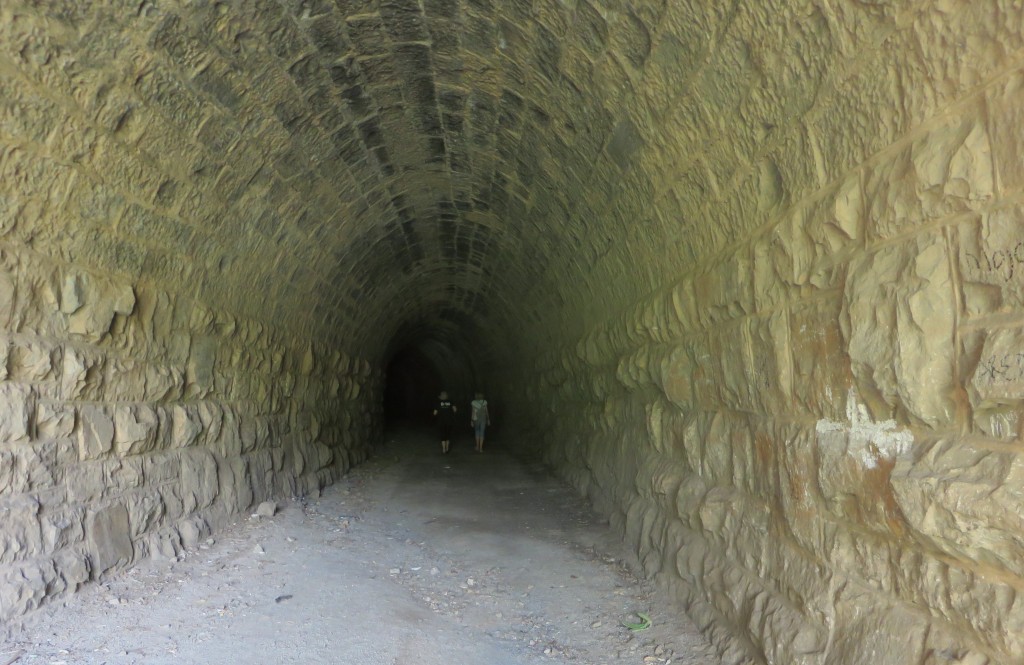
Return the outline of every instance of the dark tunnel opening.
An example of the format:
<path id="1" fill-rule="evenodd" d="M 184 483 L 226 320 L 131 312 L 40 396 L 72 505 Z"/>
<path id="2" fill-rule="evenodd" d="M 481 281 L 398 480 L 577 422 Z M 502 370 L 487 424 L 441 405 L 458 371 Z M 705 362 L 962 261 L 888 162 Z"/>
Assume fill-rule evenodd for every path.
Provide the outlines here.
<path id="1" fill-rule="evenodd" d="M 445 326 L 439 328 L 411 326 L 392 339 L 391 353 L 386 356 L 382 409 L 384 429 L 389 430 L 405 428 L 433 428 L 435 423 L 433 416 L 441 391 L 445 391 L 456 406 L 456 433 L 471 439 L 470 418 L 471 402 L 477 392 L 486 393 L 486 382 L 479 369 L 471 341 L 473 337 L 456 328 Z"/>
<path id="2" fill-rule="evenodd" d="M 439 393 L 444 387 L 441 375 L 434 363 L 423 351 L 415 347 L 407 347 L 394 354 L 386 366 L 383 410 L 385 425 L 389 427 L 400 425 L 413 426 L 425 426 L 430 424 L 432 409 Z"/>

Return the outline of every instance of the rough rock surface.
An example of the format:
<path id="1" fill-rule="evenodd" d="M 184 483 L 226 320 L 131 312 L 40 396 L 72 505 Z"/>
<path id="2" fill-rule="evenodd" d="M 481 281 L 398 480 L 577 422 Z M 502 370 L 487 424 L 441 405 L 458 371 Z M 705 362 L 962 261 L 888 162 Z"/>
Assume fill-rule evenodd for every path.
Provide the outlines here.
<path id="1" fill-rule="evenodd" d="M 318 489 L 361 460 L 379 431 L 384 367 L 397 350 L 413 345 L 461 390 L 486 382 L 496 411 L 532 430 L 551 463 L 614 519 L 651 573 L 673 587 L 728 658 L 799 664 L 1006 663 L 1024 659 L 1019 476 L 1024 390 L 1024 166 L 1024 9 L 1014 0 L 700 2 L 693 0 L 239 0 L 235 2 L 6 0 L 0 6 L 0 489 L 0 620 L 148 556 L 168 556 L 260 502 Z"/>

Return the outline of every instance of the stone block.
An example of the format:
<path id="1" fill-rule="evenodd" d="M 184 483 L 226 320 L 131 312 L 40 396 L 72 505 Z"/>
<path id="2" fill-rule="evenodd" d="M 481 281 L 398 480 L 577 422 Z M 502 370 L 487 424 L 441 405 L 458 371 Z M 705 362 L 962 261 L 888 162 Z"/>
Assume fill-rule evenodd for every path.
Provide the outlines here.
<path id="1" fill-rule="evenodd" d="M 890 476 L 897 461 L 910 454 L 914 443 L 913 434 L 897 426 L 894 420 L 874 422 L 852 391 L 847 400 L 847 418 L 842 423 L 820 419 L 815 428 L 818 466 L 817 479 L 825 509 L 841 522 L 897 537 L 905 534 L 906 526 L 890 481 Z"/>
<path id="2" fill-rule="evenodd" d="M 22 384 L 8 383 L 1 383 L 0 388 L 0 444 L 15 444 L 29 442 L 31 435 L 31 425 L 35 417 L 35 398 L 31 386 Z"/>
<path id="3" fill-rule="evenodd" d="M 833 657 L 848 665 L 876 665 L 880 654 L 900 654 L 899 662 L 919 662 L 923 655 L 922 647 L 929 630 L 928 620 L 919 614 L 897 606 L 880 604 L 878 595 L 861 589 L 854 585 L 848 585 L 837 591 L 833 635 L 825 661 Z M 876 608 L 869 612 L 864 611 L 865 607 Z"/>
<path id="4" fill-rule="evenodd" d="M 43 543 L 40 525 L 40 503 L 31 496 L 21 495 L 0 501 L 0 523 L 4 524 L 0 532 L 0 563 L 7 564 L 16 561 L 28 559 L 43 554 Z"/>
<path id="5" fill-rule="evenodd" d="M 1003 400 L 1024 400 L 1024 328 L 1000 328 L 992 331 L 986 336 L 980 356 L 972 374 L 969 385 L 972 402 L 979 406 Z"/>
<path id="6" fill-rule="evenodd" d="M 131 537 L 129 514 L 124 503 L 111 503 L 90 510 L 86 522 L 86 533 L 92 573 L 94 577 L 98 577 L 113 569 L 122 567 L 132 562 L 135 552 Z"/>
<path id="7" fill-rule="evenodd" d="M 203 425 L 199 409 L 194 406 L 176 405 L 170 408 L 171 420 L 171 445 L 177 448 L 188 447 L 196 444 L 203 432 Z"/>
<path id="8" fill-rule="evenodd" d="M 191 503 L 191 498 L 183 496 L 180 488 L 177 483 L 170 483 L 159 487 L 158 492 L 163 509 L 163 515 L 160 523 L 173 522 L 190 513 L 186 506 L 186 499 Z"/>
<path id="9" fill-rule="evenodd" d="M 78 335 L 91 342 L 98 342 L 109 333 L 115 316 L 131 314 L 135 305 L 135 295 L 131 287 L 85 273 L 70 273 L 66 276 L 61 289 L 60 309 L 68 318 L 68 331 L 73 335 Z"/>
<path id="10" fill-rule="evenodd" d="M 53 439 L 70 437 L 74 432 L 75 416 L 74 408 L 65 404 L 57 404 L 42 402 L 37 404 L 35 416 L 35 430 L 38 437 Z"/>
<path id="11" fill-rule="evenodd" d="M 156 448 L 159 419 L 156 411 L 152 407 L 146 406 L 118 406 L 113 409 L 114 430 L 113 443 L 114 450 L 118 456 L 136 455 L 152 451 Z"/>
<path id="12" fill-rule="evenodd" d="M 30 383 L 37 383 L 53 379 L 55 365 L 59 364 L 59 351 L 43 343 L 27 342 L 19 344 L 13 344 L 7 351 L 7 359 L 6 366 L 8 380 Z"/>
<path id="13" fill-rule="evenodd" d="M 178 556 L 182 549 L 182 543 L 180 534 L 173 528 L 169 528 L 161 531 L 147 534 L 145 538 L 140 541 L 140 549 L 144 551 L 145 555 L 160 560 L 177 560 Z"/>
<path id="14" fill-rule="evenodd" d="M 53 582 L 57 577 L 52 560 L 44 558 L 6 567 L 0 571 L 0 619 L 8 620 L 27 613 L 39 607 L 44 601 Z"/>
<path id="15" fill-rule="evenodd" d="M 97 501 L 105 496 L 107 487 L 106 467 L 103 462 L 87 462 L 66 467 L 62 471 L 65 491 L 69 502 L 90 503 Z"/>
<path id="16" fill-rule="evenodd" d="M 40 528 L 45 550 L 51 552 L 83 543 L 85 538 L 86 509 L 81 506 L 68 506 L 52 513 L 48 512 L 43 514 L 40 519 Z"/>
<path id="17" fill-rule="evenodd" d="M 110 458 L 103 461 L 104 476 L 107 480 L 108 494 L 117 495 L 142 487 L 146 479 L 144 471 L 146 465 L 142 458 L 136 457 L 125 459 Z"/>
<path id="18" fill-rule="evenodd" d="M 181 474 L 180 478 L 181 494 L 184 504 L 184 512 L 188 513 L 211 506 L 220 494 L 220 465 L 212 453 L 199 449 L 190 449 L 183 452 L 181 458 Z"/>
<path id="19" fill-rule="evenodd" d="M 932 427 L 947 426 L 955 416 L 952 348 L 956 311 L 956 304 L 945 241 L 939 236 L 922 236 L 901 245 L 891 245 L 872 253 L 859 256 L 851 263 L 845 289 L 841 321 L 857 391 L 876 418 L 885 419 L 897 413 Z"/>
<path id="20" fill-rule="evenodd" d="M 160 492 L 154 489 L 144 489 L 129 494 L 123 498 L 124 505 L 127 510 L 130 529 L 130 538 L 136 539 L 152 531 L 163 524 L 165 512 L 165 507 Z"/>
<path id="21" fill-rule="evenodd" d="M 852 383 L 850 363 L 840 326 L 841 302 L 837 299 L 813 300 L 793 307 L 789 314 L 790 334 L 792 341 L 793 374 L 800 379 L 794 381 L 793 386 L 795 401 L 800 408 L 814 417 L 838 420 L 846 413 L 846 398 Z"/>
<path id="22" fill-rule="evenodd" d="M 209 401 L 200 401 L 197 406 L 197 413 L 200 423 L 200 436 L 198 440 L 202 445 L 210 446 L 219 439 L 222 434 L 224 422 L 224 411 L 222 406 L 215 402 Z"/>
<path id="23" fill-rule="evenodd" d="M 61 377 L 61 396 L 67 400 L 78 400 L 98 397 L 103 386 L 104 370 L 104 362 L 101 358 L 80 349 L 67 345 L 64 350 Z"/>
<path id="24" fill-rule="evenodd" d="M 224 410 L 221 430 L 220 435 L 215 442 L 211 442 L 215 451 L 223 458 L 228 459 L 240 456 L 243 451 L 243 447 L 242 436 L 240 426 L 239 415 L 233 410 L 229 408 Z"/>
<path id="25" fill-rule="evenodd" d="M 186 374 L 186 397 L 201 397 L 205 395 L 214 387 L 215 375 L 214 371 L 217 352 L 217 343 L 215 338 L 202 336 L 193 338 Z"/>
<path id="26" fill-rule="evenodd" d="M 751 389 L 752 407 L 758 412 L 768 414 L 787 412 L 792 409 L 796 380 L 793 357 L 797 353 L 798 345 L 793 343 L 787 312 L 778 312 L 767 318 L 751 318 L 746 320 L 744 333 L 747 340 L 744 375 Z"/>
<path id="27" fill-rule="evenodd" d="M 181 369 L 174 367 L 145 365 L 142 369 L 143 373 L 143 386 L 141 393 L 144 401 L 151 402 L 172 401 L 182 398 L 185 385 L 184 373 Z"/>
<path id="28" fill-rule="evenodd" d="M 0 494 L 9 495 L 21 494 L 29 491 L 30 485 L 27 478 L 18 468 L 20 459 L 13 451 L 0 450 Z"/>
<path id="29" fill-rule="evenodd" d="M 752 277 L 753 268 L 751 260 L 743 255 L 734 255 L 728 259 L 715 265 L 694 280 L 694 290 L 700 305 L 697 313 L 698 319 L 703 327 L 708 327 L 720 322 L 752 313 L 754 309 L 754 281 Z"/>
<path id="30" fill-rule="evenodd" d="M 198 547 L 200 541 L 208 537 L 212 532 L 208 523 L 200 517 L 196 516 L 177 522 L 175 526 L 180 536 L 182 547 L 186 549 L 194 549 Z"/>
<path id="31" fill-rule="evenodd" d="M 218 463 L 217 468 L 219 479 L 219 492 L 217 496 L 218 502 L 231 513 L 236 513 L 246 510 L 252 503 L 254 499 L 250 479 L 248 473 L 248 464 L 245 459 L 235 457 Z"/>
<path id="32" fill-rule="evenodd" d="M 1020 190 L 1024 185 L 1024 165 L 1020 164 L 1019 156 L 1024 150 L 1024 139 L 1018 131 L 1024 119 L 1024 72 L 1016 72 L 997 84 L 989 88 L 986 101 L 992 124 L 992 156 L 1002 189 L 1006 191 Z"/>
<path id="33" fill-rule="evenodd" d="M 113 448 L 115 428 L 114 421 L 102 407 L 87 405 L 79 408 L 77 430 L 77 441 L 80 460 L 85 461 L 98 459 L 111 452 Z"/>
<path id="34" fill-rule="evenodd" d="M 983 216 L 958 225 L 956 237 L 958 241 L 958 262 L 963 281 L 963 294 L 966 312 L 969 317 L 974 318 L 996 314 L 1024 311 L 1024 241 L 1021 237 L 1020 227 L 1024 218 L 1024 206 L 1015 205 L 989 212 Z"/>
<path id="35" fill-rule="evenodd" d="M 179 481 L 183 462 L 180 452 L 173 451 L 159 451 L 153 454 L 125 461 L 141 461 L 146 485 L 151 486 L 158 486 Z"/>
<path id="36" fill-rule="evenodd" d="M 1020 483 L 1024 478 L 1024 457 L 1008 452 L 994 452 L 977 448 L 961 442 L 940 441 L 928 446 L 916 461 L 902 460 L 893 471 L 892 482 L 900 511 L 922 540 L 948 557 L 980 567 L 990 567 L 1024 577 L 1024 540 L 1019 536 L 1024 528 L 1024 495 Z"/>
<path id="37" fill-rule="evenodd" d="M 15 313 L 17 303 L 16 298 L 18 292 L 15 278 L 5 270 L 0 270 L 0 325 L 5 330 L 12 330 L 12 320 Z"/>
<path id="38" fill-rule="evenodd" d="M 879 239 L 891 238 L 919 226 L 960 213 L 979 209 L 994 197 L 994 183 L 989 136 L 982 119 L 983 114 L 978 107 L 966 109 L 962 118 L 953 118 L 951 123 L 936 127 L 914 141 L 910 146 L 868 170 L 865 187 L 871 238 Z"/>
<path id="39" fill-rule="evenodd" d="M 59 584 L 52 584 L 47 590 L 49 594 L 56 595 L 76 592 L 92 578 L 92 571 L 91 562 L 87 553 L 76 549 L 65 548 L 56 552 L 53 558 L 53 563 L 56 580 L 59 580 Z"/>

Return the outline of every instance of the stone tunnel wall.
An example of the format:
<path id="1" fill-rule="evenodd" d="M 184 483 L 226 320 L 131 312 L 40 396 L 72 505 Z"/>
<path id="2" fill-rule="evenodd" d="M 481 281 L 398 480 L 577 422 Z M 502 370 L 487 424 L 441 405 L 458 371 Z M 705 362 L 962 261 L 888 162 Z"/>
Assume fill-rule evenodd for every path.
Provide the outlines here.
<path id="1" fill-rule="evenodd" d="M 218 85 L 192 86 L 190 70 L 165 64 L 145 30 L 175 23 L 152 4 L 70 2 L 0 2 L 0 622 L 147 556 L 173 556 L 265 499 L 289 497 L 318 489 L 364 458 L 379 426 L 381 369 L 372 367 L 344 331 L 323 321 L 333 302 L 302 301 L 296 294 L 323 293 L 314 255 L 303 257 L 303 243 L 317 243 L 301 225 L 307 190 L 323 182 L 307 172 L 297 179 L 265 152 L 292 149 L 289 142 L 240 138 L 239 120 L 218 105 Z M 248 115 L 249 131 L 262 119 L 259 108 Z"/>
<path id="2" fill-rule="evenodd" d="M 520 380 L 535 387 L 518 398 L 517 412 L 538 416 L 541 446 L 550 462 L 613 519 L 647 572 L 674 586 L 682 602 L 732 662 L 833 665 L 1018 663 L 1024 656 L 1024 583 L 1022 418 L 1024 407 L 1024 180 L 1021 137 L 1024 79 L 1018 58 L 1003 58 L 1004 30 L 1020 31 L 1019 13 L 999 14 L 991 2 L 944 24 L 911 24 L 861 62 L 835 95 L 821 133 L 812 119 L 775 129 L 783 134 L 804 132 L 825 151 L 777 150 L 770 155 L 770 179 L 759 169 L 704 209 L 670 208 L 665 198 L 648 214 L 691 224 L 691 248 L 723 235 L 695 268 L 666 279 L 651 295 L 540 360 Z M 959 79 L 946 78 L 937 61 L 957 57 Z M 954 54 L 954 43 L 985 45 L 984 55 Z M 902 93 L 891 77 L 901 71 Z M 627 260 L 642 266 L 642 253 Z"/>
<path id="3" fill-rule="evenodd" d="M 0 618 L 7 619 L 90 580 L 149 556 L 173 557 L 264 499 L 300 495 L 320 489 L 364 457 L 375 426 L 367 399 L 376 400 L 377 381 L 366 362 L 305 344 L 257 323 L 207 308 L 190 298 L 49 261 L 34 253 L 3 247 L 0 287 L 0 316 L 6 332 L 0 342 L 0 395 L 4 408 L 0 424 L 0 515 Z"/>
<path id="4" fill-rule="evenodd" d="M 522 421 L 538 416 L 550 460 L 612 515 L 649 571 L 675 585 L 695 616 L 730 654 L 789 664 L 1003 663 L 1021 661 L 1020 435 L 1024 291 L 1021 264 L 1021 7 L 1015 0 L 644 1 L 254 0 L 237 2 L 10 0 L 0 3 L 0 290 L 6 376 L 0 384 L 0 511 L 0 616 L 9 616 L 148 553 L 170 554 L 264 496 L 314 488 L 364 455 L 379 402 L 379 351 L 404 330 L 461 329 L 444 339 L 477 341 L 510 370 L 495 381 L 500 409 Z"/>
<path id="5" fill-rule="evenodd" d="M 0 316 L 5 332 L 0 340 L 0 400 L 4 404 L 0 425 L 0 619 L 7 619 L 146 556 L 173 557 L 265 499 L 302 495 L 320 489 L 363 458 L 374 435 L 378 380 L 366 362 L 314 346 L 221 310 L 211 310 L 191 298 L 47 260 L 32 252 L 1 247 Z"/>

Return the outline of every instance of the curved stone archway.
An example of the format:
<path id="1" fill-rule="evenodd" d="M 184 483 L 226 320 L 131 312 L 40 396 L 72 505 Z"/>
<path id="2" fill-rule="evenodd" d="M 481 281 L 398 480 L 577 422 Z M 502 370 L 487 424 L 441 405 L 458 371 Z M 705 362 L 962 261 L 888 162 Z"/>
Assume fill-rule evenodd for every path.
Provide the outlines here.
<path id="1" fill-rule="evenodd" d="M 532 437 L 547 460 L 613 518 L 648 570 L 672 588 L 724 651 L 775 663 L 1014 662 L 1024 656 L 1018 473 L 1024 372 L 1021 131 L 1023 15 L 1015 2 L 800 0 L 743 3 L 689 0 L 9 0 L 0 7 L 0 312 L 6 358 L 0 402 L 0 616 L 10 618 L 145 556 L 174 554 L 265 496 L 316 491 L 365 458 L 380 432 L 385 367 L 397 351 L 433 339 L 435 358 L 454 357 Z"/>

